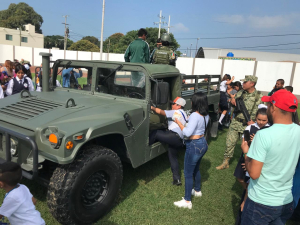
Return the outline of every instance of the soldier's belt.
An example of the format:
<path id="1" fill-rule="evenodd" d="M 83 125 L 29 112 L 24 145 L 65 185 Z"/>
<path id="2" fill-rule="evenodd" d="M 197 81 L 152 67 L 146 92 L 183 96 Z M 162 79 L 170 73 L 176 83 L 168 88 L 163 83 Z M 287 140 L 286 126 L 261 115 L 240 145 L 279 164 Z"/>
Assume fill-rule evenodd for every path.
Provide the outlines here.
<path id="1" fill-rule="evenodd" d="M 236 121 L 241 122 L 244 126 L 247 125 L 247 121 L 245 119 L 235 118 Z"/>

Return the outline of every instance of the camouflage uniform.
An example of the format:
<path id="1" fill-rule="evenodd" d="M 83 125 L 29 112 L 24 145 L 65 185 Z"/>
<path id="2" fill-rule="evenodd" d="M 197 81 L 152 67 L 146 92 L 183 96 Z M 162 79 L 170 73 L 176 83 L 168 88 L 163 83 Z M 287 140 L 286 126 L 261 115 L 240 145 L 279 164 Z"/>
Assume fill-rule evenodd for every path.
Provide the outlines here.
<path id="1" fill-rule="evenodd" d="M 247 126 L 247 122 L 244 117 L 243 113 L 239 113 L 233 118 L 228 131 L 226 141 L 226 149 L 224 155 L 224 160 L 222 164 L 216 168 L 219 170 L 225 169 L 229 167 L 229 160 L 233 157 L 234 151 L 236 144 L 243 132 Z M 236 94 L 235 99 L 241 97 L 243 98 L 246 107 L 249 113 L 251 120 L 254 122 L 256 118 L 255 117 L 258 109 L 258 105 L 262 103 L 261 99 L 263 94 L 259 93 L 255 88 L 255 92 L 249 93 L 246 91 L 241 90 Z M 245 79 L 241 81 L 248 81 L 257 82 L 257 77 L 253 76 L 245 76 Z"/>
<path id="2" fill-rule="evenodd" d="M 209 81 L 207 80 L 203 80 L 199 83 L 207 83 Z M 210 88 L 210 90 L 215 90 L 213 85 L 211 85 Z"/>
<path id="3" fill-rule="evenodd" d="M 240 136 L 244 131 L 247 126 L 247 122 L 244 117 L 242 113 L 236 114 L 230 125 L 226 140 L 226 150 L 224 156 L 227 157 L 233 157 L 234 149 L 237 142 Z M 255 117 L 258 109 L 258 105 L 262 103 L 261 99 L 263 95 L 259 93 L 256 89 L 253 93 L 249 93 L 245 91 L 240 91 L 236 94 L 235 98 L 237 98 L 243 96 L 243 100 L 253 122 L 254 120 L 255 122 Z"/>
<path id="4" fill-rule="evenodd" d="M 155 51 L 153 57 L 153 64 L 164 64 L 171 65 L 175 66 L 175 63 L 177 59 L 176 54 L 172 49 L 166 46 L 163 46 L 156 50 Z"/>

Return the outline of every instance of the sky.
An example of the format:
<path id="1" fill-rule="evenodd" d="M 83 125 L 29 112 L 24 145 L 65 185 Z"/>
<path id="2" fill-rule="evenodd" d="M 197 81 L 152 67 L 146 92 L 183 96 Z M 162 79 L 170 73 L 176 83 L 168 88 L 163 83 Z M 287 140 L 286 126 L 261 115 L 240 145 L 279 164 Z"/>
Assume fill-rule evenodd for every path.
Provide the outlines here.
<path id="1" fill-rule="evenodd" d="M 159 17 L 160 9 L 165 18 L 163 21 L 167 23 L 170 14 L 171 18 L 171 26 L 170 31 L 180 44 L 180 51 L 189 55 L 195 53 L 196 47 L 242 49 L 249 50 L 274 52 L 300 54 L 300 10 L 300 0 L 261 0 L 243 1 L 231 0 L 225 1 L 215 0 L 211 1 L 197 0 L 159 0 L 146 1 L 140 0 L 105 0 L 104 30 L 103 36 L 106 38 L 115 33 L 121 32 L 125 34 L 129 31 L 147 27 L 159 27 L 153 23 L 159 21 Z M 70 15 L 67 19 L 70 31 L 70 39 L 74 41 L 78 41 L 84 36 L 94 36 L 100 39 L 102 18 L 102 8 L 103 0 L 53 0 L 49 1 L 41 0 L 23 0 L 28 4 L 38 13 L 43 17 L 44 21 L 42 25 L 42 30 L 44 35 L 64 35 L 63 15 Z M 10 3 L 19 3 L 19 1 L 9 0 L 1 0 L 0 10 L 7 9 Z M 254 36 L 269 36 L 267 37 L 252 37 Z"/>

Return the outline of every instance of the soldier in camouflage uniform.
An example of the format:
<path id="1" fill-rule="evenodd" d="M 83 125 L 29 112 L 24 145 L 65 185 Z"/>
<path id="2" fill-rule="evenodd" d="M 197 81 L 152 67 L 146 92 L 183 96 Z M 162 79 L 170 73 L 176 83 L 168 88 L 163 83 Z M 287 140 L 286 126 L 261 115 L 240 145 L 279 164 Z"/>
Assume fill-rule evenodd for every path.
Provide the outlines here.
<path id="1" fill-rule="evenodd" d="M 255 86 L 258 78 L 254 76 L 245 76 L 245 79 L 241 80 L 243 83 L 243 89 L 237 93 L 235 97 L 232 101 L 232 105 L 236 105 L 235 99 L 241 97 L 243 98 L 246 107 L 252 120 L 249 122 L 246 121 L 242 113 L 238 113 L 233 119 L 230 125 L 226 140 L 226 148 L 223 163 L 219 166 L 215 168 L 219 170 L 229 168 L 229 162 L 233 155 L 236 144 L 242 134 L 247 126 L 253 124 L 255 120 L 255 116 L 258 109 L 258 105 L 262 103 L 261 98 L 262 94 L 256 90 Z"/>
<path id="2" fill-rule="evenodd" d="M 162 46 L 154 52 L 153 59 L 153 64 L 164 64 L 176 66 L 176 62 L 177 58 L 176 53 L 169 47 L 171 40 L 170 35 L 166 33 L 165 33 L 161 35 Z"/>

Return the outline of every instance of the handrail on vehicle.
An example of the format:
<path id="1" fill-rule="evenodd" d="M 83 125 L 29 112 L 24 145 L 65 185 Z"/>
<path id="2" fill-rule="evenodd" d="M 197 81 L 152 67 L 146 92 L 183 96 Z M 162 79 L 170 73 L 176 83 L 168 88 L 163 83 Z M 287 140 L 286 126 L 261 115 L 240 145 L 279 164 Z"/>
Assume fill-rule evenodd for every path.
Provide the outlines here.
<path id="1" fill-rule="evenodd" d="M 6 157 L 5 161 L 11 161 L 12 158 L 11 153 L 11 144 L 10 140 L 11 136 L 24 140 L 30 144 L 32 148 L 33 156 L 33 167 L 32 174 L 29 172 L 22 170 L 22 175 L 26 178 L 31 180 L 36 178 L 38 174 L 38 149 L 35 141 L 31 138 L 26 135 L 8 129 L 3 127 L 0 127 L 0 133 L 1 131 L 4 135 L 6 142 Z"/>
<path id="2" fill-rule="evenodd" d="M 209 75 L 205 74 L 207 75 L 181 75 L 182 79 L 189 80 L 196 80 L 192 83 L 188 84 L 182 84 L 182 88 L 185 88 L 194 87 L 194 92 L 197 92 L 198 88 L 199 90 L 199 86 L 201 87 L 205 86 L 207 88 L 203 88 L 207 90 L 207 95 L 210 95 L 212 91 L 214 93 L 218 92 L 216 93 L 220 92 L 218 91 L 212 90 L 211 92 L 210 86 L 213 85 L 217 85 L 217 89 L 215 90 L 219 90 L 220 87 L 221 77 L 220 75 Z M 206 79 L 204 78 L 208 78 L 208 82 L 206 83 L 199 83 L 199 79 Z M 213 78 L 218 78 L 218 82 L 211 82 L 212 77 Z"/>

